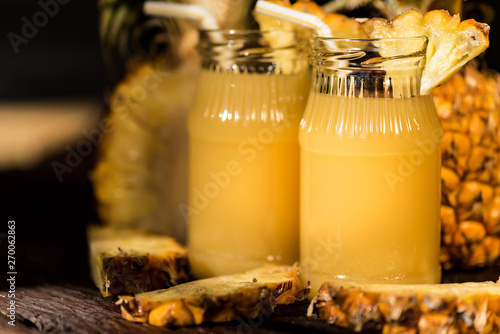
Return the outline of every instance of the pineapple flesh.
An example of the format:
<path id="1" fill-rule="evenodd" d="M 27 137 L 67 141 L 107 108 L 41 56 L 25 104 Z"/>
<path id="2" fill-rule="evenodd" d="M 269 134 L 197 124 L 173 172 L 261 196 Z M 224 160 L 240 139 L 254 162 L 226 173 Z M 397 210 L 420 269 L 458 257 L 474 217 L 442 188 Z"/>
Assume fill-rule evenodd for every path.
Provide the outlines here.
<path id="1" fill-rule="evenodd" d="M 113 228 L 90 225 L 87 229 L 91 275 L 94 282 L 104 297 L 114 297 L 119 295 L 140 293 L 168 287 L 189 281 L 190 266 L 186 249 L 181 246 L 173 239 L 168 237 L 151 235 L 140 231 L 130 229 L 120 230 Z"/>
<path id="2" fill-rule="evenodd" d="M 331 324 L 352 329 L 356 331 L 371 329 L 379 330 L 383 333 L 466 333 L 491 334 L 500 332 L 500 283 L 488 282 L 470 283 L 413 285 L 385 285 L 381 284 L 371 285 L 349 286 L 345 287 L 332 283 L 324 283 L 311 302 L 308 311 L 308 316 L 315 314 L 321 319 Z"/>
<path id="3" fill-rule="evenodd" d="M 350 18 L 344 15 L 336 13 L 331 13 L 326 17 L 325 22 L 330 28 L 332 33 L 332 37 L 338 38 L 342 38 L 363 39 L 368 38 L 368 36 L 360 22 L 353 18 Z"/>
<path id="4" fill-rule="evenodd" d="M 239 317 L 253 318 L 260 314 L 270 314 L 276 305 L 284 305 L 305 299 L 310 289 L 299 280 L 299 267 L 268 265 L 242 274 L 214 277 L 191 282 L 175 286 L 168 289 L 139 294 L 134 297 L 128 296 L 121 296 L 117 303 L 121 305 L 122 317 L 135 322 L 147 322 L 156 326 L 177 327 L 181 326 L 196 325 L 206 322 L 225 322 L 238 319 Z"/>

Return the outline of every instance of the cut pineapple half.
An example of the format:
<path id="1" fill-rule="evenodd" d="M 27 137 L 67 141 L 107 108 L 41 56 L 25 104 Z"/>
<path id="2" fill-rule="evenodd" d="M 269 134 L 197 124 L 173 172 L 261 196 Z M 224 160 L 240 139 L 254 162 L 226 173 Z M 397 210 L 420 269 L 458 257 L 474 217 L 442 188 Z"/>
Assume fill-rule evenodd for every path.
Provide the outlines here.
<path id="1" fill-rule="evenodd" d="M 433 89 L 446 81 L 469 61 L 484 51 L 489 45 L 488 35 L 489 31 L 489 26 L 471 19 L 460 22 L 459 15 L 450 16 L 448 12 L 443 10 L 436 10 L 428 12 L 423 15 L 415 10 L 408 10 L 394 18 L 391 22 L 378 18 L 370 19 L 364 23 L 365 32 L 372 38 L 396 38 L 426 36 L 429 40 L 426 55 L 426 63 L 422 74 L 420 95 L 429 95 Z"/>
<path id="2" fill-rule="evenodd" d="M 239 319 L 237 317 L 252 318 L 262 313 L 271 313 L 277 304 L 288 304 L 304 299 L 310 289 L 299 280 L 299 267 L 269 265 L 241 274 L 222 276 L 199 280 L 175 286 L 168 289 L 154 291 L 133 296 L 121 296 L 117 304 L 121 304 L 122 316 L 129 320 L 137 322 L 147 322 L 156 326 L 185 326 L 199 324 L 206 322 L 224 322 Z"/>
<path id="3" fill-rule="evenodd" d="M 104 297 L 140 293 L 168 287 L 188 281 L 189 277 L 190 266 L 186 249 L 179 245 L 174 239 L 163 236 L 147 234 L 143 232 L 130 229 L 122 230 L 113 228 L 90 225 L 87 229 L 91 275 L 94 282 Z"/>
<path id="4" fill-rule="evenodd" d="M 392 285 L 378 284 L 343 287 L 334 283 L 324 283 L 311 302 L 308 311 L 308 317 L 316 313 L 320 319 L 325 320 L 331 324 L 359 331 L 366 329 L 374 329 L 381 330 L 385 333 L 500 333 L 500 283 L 488 282 L 476 283 L 401 285 Z"/>

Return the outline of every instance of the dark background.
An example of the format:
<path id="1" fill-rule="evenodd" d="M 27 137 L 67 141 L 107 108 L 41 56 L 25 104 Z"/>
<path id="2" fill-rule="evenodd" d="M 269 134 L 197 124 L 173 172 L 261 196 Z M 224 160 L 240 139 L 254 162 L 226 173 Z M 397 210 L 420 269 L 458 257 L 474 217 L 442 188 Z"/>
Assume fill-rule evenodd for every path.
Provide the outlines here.
<path id="1" fill-rule="evenodd" d="M 1 234 L 7 232 L 7 220 L 12 219 L 16 221 L 18 279 L 22 282 L 48 280 L 88 279 L 84 227 L 87 222 L 97 220 L 94 199 L 88 175 L 95 163 L 95 154 L 86 157 L 80 166 L 60 183 L 50 165 L 54 160 L 64 163 L 65 151 L 47 158 L 31 170 L 0 170 L 0 252 L 6 254 L 6 239 Z M 27 43 L 19 45 L 19 53 L 15 53 L 7 37 L 9 31 L 21 35 L 22 17 L 30 19 L 41 8 L 36 0 L 1 0 L 0 5 L 0 103 L 14 101 L 68 99 L 96 99 L 104 101 L 105 94 L 112 86 L 109 74 L 102 60 L 98 36 L 98 14 L 96 2 L 87 0 L 67 0 L 68 4 L 60 4 L 58 13 Z M 500 24 L 491 23 L 490 38 L 491 46 L 483 57 L 491 69 L 500 70 Z M 480 3 L 496 7 L 496 11 L 500 16 L 499 0 L 480 1 L 470 0 L 465 3 L 469 14 L 481 21 L 485 13 L 490 16 L 492 10 L 480 11 Z M 0 134 L 0 140 L 10 140 Z M 4 268 L 4 263 L 0 263 L 0 268 Z"/>
<path id="2" fill-rule="evenodd" d="M 59 5 L 59 11 L 44 27 L 40 28 L 38 34 L 27 43 L 19 46 L 19 54 L 15 53 L 6 35 L 10 32 L 21 34 L 22 17 L 31 18 L 40 8 L 36 0 L 1 0 L 0 5 L 0 30 L 1 34 L 0 51 L 0 76 L 0 100 L 73 97 L 101 97 L 105 88 L 109 88 L 110 79 L 102 60 L 98 36 L 98 14 L 96 1 L 88 0 L 66 0 L 67 4 Z M 491 68 L 500 69 L 500 24 L 491 23 L 490 36 L 491 45 L 485 54 L 486 61 Z M 484 14 L 491 15 L 492 11 L 480 12 L 482 4 L 490 5 L 500 16 L 500 0 L 469 0 L 464 3 L 465 14 L 473 17 L 479 21 L 486 19 Z"/>

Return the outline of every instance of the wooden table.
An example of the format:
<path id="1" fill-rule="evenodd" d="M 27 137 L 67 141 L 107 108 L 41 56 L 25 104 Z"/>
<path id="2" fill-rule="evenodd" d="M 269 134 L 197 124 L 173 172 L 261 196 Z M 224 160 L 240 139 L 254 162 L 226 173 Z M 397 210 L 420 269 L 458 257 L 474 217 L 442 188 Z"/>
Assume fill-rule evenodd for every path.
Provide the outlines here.
<path id="1" fill-rule="evenodd" d="M 315 332 L 328 333 L 352 333 L 351 331 L 331 326 L 319 320 L 305 317 L 308 301 L 296 303 L 292 305 L 277 307 L 271 316 L 254 319 L 240 319 L 234 322 L 222 324 L 211 324 L 174 329 L 160 328 L 145 324 L 139 324 L 130 322 L 121 318 L 119 307 L 115 305 L 109 300 L 102 298 L 98 290 L 89 280 L 55 283 L 51 282 L 23 285 L 16 289 L 16 300 L 17 306 L 15 327 L 8 325 L 6 316 L 0 317 L 0 333 L 10 334 L 47 332 L 52 333 L 130 333 L 134 334 L 145 333 L 157 334 L 170 332 L 199 334 L 212 333 L 229 333 L 254 334 L 265 333 L 269 334 L 288 333 L 311 333 Z M 497 280 L 500 275 L 500 266 L 485 270 L 469 272 L 458 271 L 446 273 L 443 278 L 443 283 L 470 281 Z M 5 314 L 8 303 L 8 298 L 2 289 L 0 303 L 0 312 Z"/>

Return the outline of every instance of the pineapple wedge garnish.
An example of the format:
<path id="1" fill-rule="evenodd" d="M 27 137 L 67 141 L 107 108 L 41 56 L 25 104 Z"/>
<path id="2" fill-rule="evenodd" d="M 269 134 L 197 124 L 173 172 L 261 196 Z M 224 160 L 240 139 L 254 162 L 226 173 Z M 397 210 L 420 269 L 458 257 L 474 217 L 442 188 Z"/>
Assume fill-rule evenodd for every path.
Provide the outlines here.
<path id="1" fill-rule="evenodd" d="M 488 282 L 475 283 L 404 285 L 392 285 L 380 284 L 343 287 L 334 283 L 327 283 L 323 284 L 311 302 L 308 311 L 308 317 L 315 313 L 319 318 L 331 324 L 352 329 L 356 331 L 371 329 L 382 330 L 383 333 L 465 333 L 491 334 L 500 332 L 500 283 Z"/>
<path id="2" fill-rule="evenodd" d="M 91 225 L 87 229 L 91 275 L 94 282 L 104 297 L 140 293 L 168 287 L 188 281 L 189 277 L 190 266 L 186 249 L 179 245 L 174 239 L 164 236 L 148 234 L 144 232 L 130 229 L 122 230 L 114 228 L 107 228 Z"/>
<path id="3" fill-rule="evenodd" d="M 136 295 L 135 297 L 127 296 L 121 296 L 117 304 L 121 304 L 122 316 L 126 319 L 137 322 L 147 322 L 156 326 L 181 326 L 196 325 L 205 322 L 224 322 L 238 319 L 240 317 L 247 319 L 263 314 L 269 315 L 277 304 L 288 304 L 304 299 L 309 291 L 308 287 L 299 280 L 299 270 L 297 266 L 284 266 L 268 265 L 242 274 L 215 277 L 194 281 L 169 288 Z"/>
<path id="4" fill-rule="evenodd" d="M 463 67 L 466 63 L 480 54 L 489 46 L 488 34 L 490 29 L 488 25 L 471 19 L 460 22 L 459 15 L 450 16 L 448 12 L 443 10 L 435 10 L 422 14 L 415 10 L 408 10 L 397 16 L 390 22 L 384 19 L 377 18 L 371 19 L 364 23 L 365 30 L 371 38 L 396 38 L 426 36 L 429 41 L 426 54 L 426 63 L 422 74 L 420 95 L 429 95 L 433 89 L 446 81 Z"/>

